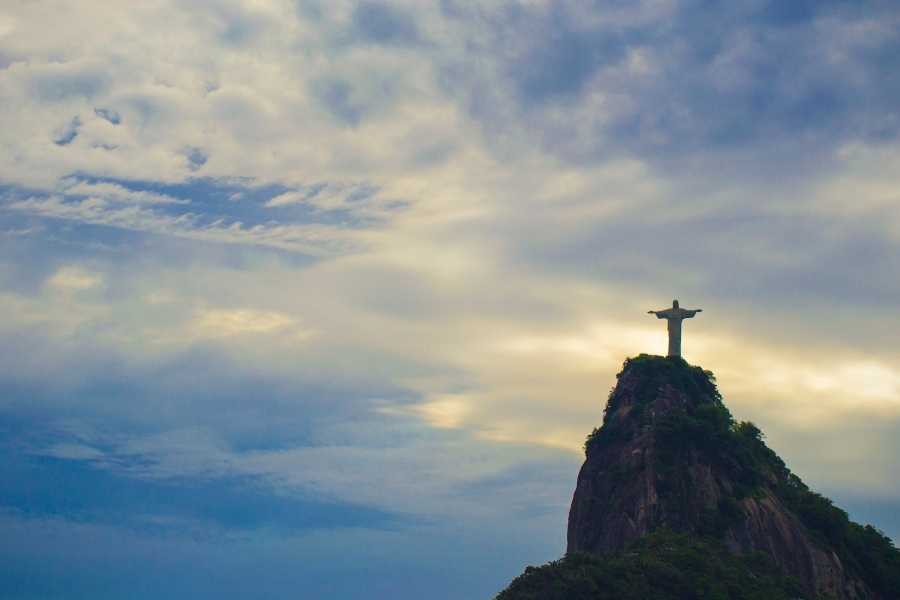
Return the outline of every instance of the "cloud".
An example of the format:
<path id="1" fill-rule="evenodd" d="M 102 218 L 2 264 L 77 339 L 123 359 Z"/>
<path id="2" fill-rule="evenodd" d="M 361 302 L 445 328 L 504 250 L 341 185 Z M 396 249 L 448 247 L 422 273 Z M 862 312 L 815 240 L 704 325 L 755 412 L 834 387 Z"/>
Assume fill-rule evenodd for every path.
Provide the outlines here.
<path id="1" fill-rule="evenodd" d="M 59 103 L 73 99 L 91 99 L 97 97 L 105 91 L 111 83 L 99 64 L 95 62 L 76 62 L 74 63 L 50 63 L 41 65 L 29 70 L 28 83 L 38 99 L 52 103 Z"/>
<path id="2" fill-rule="evenodd" d="M 164 465 L 155 463 L 153 455 L 119 454 L 112 456 L 79 446 L 59 444 L 53 447 L 32 452 L 30 466 L 17 459 L 5 469 L 5 476 L 28 471 L 29 481 L 16 482 L 3 492 L 2 499 L 5 511 L 21 510 L 30 516 L 92 523 L 155 536 L 187 535 L 203 539 L 238 539 L 253 532 L 277 527 L 283 536 L 312 531 L 362 527 L 376 529 L 400 522 L 387 513 L 354 505 L 272 493 L 265 484 L 247 477 L 238 480 L 229 474 L 193 473 L 189 484 L 186 479 L 170 480 L 163 476 L 149 477 L 146 468 L 142 474 L 131 461 L 143 459 L 163 473 Z M 189 448 L 172 444 L 170 449 L 189 465 L 193 459 Z M 61 477 L 69 480 L 65 494 L 60 494 L 59 481 Z"/>
<path id="3" fill-rule="evenodd" d="M 39 455 L 69 460 L 89 460 L 102 458 L 105 455 L 99 450 L 92 447 L 80 444 L 62 443 L 58 443 L 40 451 Z"/>
<path id="4" fill-rule="evenodd" d="M 333 115 L 348 125 L 355 126 L 359 124 L 366 108 L 363 102 L 352 100 L 353 88 L 349 82 L 338 80 L 326 80 L 318 85 L 318 93 L 322 102 Z"/>
<path id="5" fill-rule="evenodd" d="M 467 417 L 472 411 L 471 404 L 473 400 L 461 394 L 446 394 L 430 398 L 425 401 L 409 406 L 402 406 L 398 407 L 388 406 L 382 407 L 380 411 L 385 414 L 402 414 L 419 416 L 431 426 L 441 429 L 451 429 L 463 427 Z"/>
<path id="6" fill-rule="evenodd" d="M 98 108 L 100 107 L 94 109 L 95 114 L 99 117 L 105 120 L 113 125 L 119 125 L 121 122 L 121 118 L 120 114 L 116 110 L 108 108 Z"/>
<path id="7" fill-rule="evenodd" d="M 192 327 L 201 337 L 210 337 L 231 336 L 245 334 L 268 334 L 290 332 L 295 341 L 302 341 L 310 335 L 309 331 L 300 327 L 296 320 L 287 315 L 276 312 L 259 311 L 251 309 L 203 309 L 195 316 Z"/>
<path id="8" fill-rule="evenodd" d="M 825 3 L 801 12 L 781 14 L 768 3 L 712 8 L 704 5 L 642 2 L 627 6 L 605 1 L 588 7 L 578 2 L 524 4 L 468 14 L 473 39 L 470 62 L 483 55 L 497 59 L 477 62 L 478 68 L 453 67 L 454 86 L 477 120 L 509 137 L 535 140 L 552 153 L 570 160 L 594 160 L 625 154 L 657 162 L 687 165 L 694 157 L 713 162 L 723 152 L 740 154 L 742 165 L 754 164 L 754 171 L 778 169 L 775 160 L 801 164 L 800 149 L 825 159 L 845 141 L 896 139 L 897 121 L 890 115 L 888 96 L 896 93 L 895 86 L 875 83 L 886 76 L 887 61 L 873 58 L 872 52 L 893 52 L 883 26 L 897 18 L 888 10 L 880 21 L 837 3 Z M 871 109 L 885 115 L 878 124 L 869 117 Z"/>
<path id="9" fill-rule="evenodd" d="M 496 537 L 496 531 L 485 525 L 484 542 L 466 551 L 473 539 L 467 530 L 450 537 L 445 529 L 423 526 L 419 537 L 399 530 L 354 528 L 290 535 L 267 532 L 256 537 L 234 536 L 227 538 L 199 534 L 189 521 L 182 524 L 183 535 L 153 536 L 106 525 L 50 519 L 38 519 L 8 512 L 1 516 L 3 529 L 22 542 L 13 547 L 0 545 L 0 551 L 9 568 L 7 581 L 28 581 L 29 588 L 48 595 L 80 587 L 87 580 L 103 589 L 93 596 L 105 600 L 129 594 L 141 600 L 150 600 L 161 586 L 174 596 L 191 597 L 195 595 L 236 598 L 246 591 L 246 583 L 263 571 L 269 575 L 254 583 L 254 593 L 278 597 L 300 588 L 314 597 L 361 597 L 373 593 L 394 598 L 428 595 L 436 600 L 453 600 L 460 592 L 468 596 L 486 596 L 496 592 L 521 570 L 521 564 L 535 554 L 534 522 L 526 520 L 510 538 Z M 335 564 L 367 564 L 366 578 L 336 577 Z M 35 564 L 39 564 L 53 577 L 29 578 Z M 441 576 L 453 583 L 448 588 L 430 591 Z M 368 556 L 372 546 L 380 550 L 376 556 Z M 471 562 L 457 560 L 462 555 L 474 558 Z M 220 573 L 216 578 L 196 573 Z M 127 583 L 119 575 L 128 574 Z"/>
<path id="10" fill-rule="evenodd" d="M 65 291 L 82 291 L 91 289 L 102 285 L 103 281 L 102 276 L 87 271 L 77 266 L 62 267 L 51 277 L 47 280 L 47 284 L 51 287 Z"/>
<path id="11" fill-rule="evenodd" d="M 605 65 L 614 64 L 620 60 L 625 51 L 625 46 L 615 33 L 601 33 L 573 30 L 552 18 L 546 25 L 553 34 L 536 38 L 536 45 L 527 49 L 526 53 L 509 66 L 510 73 L 515 83 L 518 96 L 527 104 L 549 101 L 558 97 L 576 94 L 583 90 L 592 75 Z"/>
<path id="12" fill-rule="evenodd" d="M 387 3 L 366 1 L 356 4 L 352 13 L 352 24 L 354 36 L 363 41 L 381 44 L 411 45 L 420 42 L 419 33 L 415 22 L 408 12 L 401 7 L 396 7 Z"/>
<path id="13" fill-rule="evenodd" d="M 208 160 L 208 156 L 204 151 L 199 148 L 189 148 L 185 150 L 185 155 L 188 162 L 189 168 L 192 172 L 196 171 L 203 167 Z"/>
<path id="14" fill-rule="evenodd" d="M 153 500 L 142 514 L 169 514 L 193 517 L 212 516 L 221 523 L 222 517 L 198 514 L 194 501 L 182 506 L 191 493 L 203 496 L 220 489 L 222 505 L 229 502 L 228 495 L 243 496 L 251 502 L 263 502 L 266 495 L 279 504 L 292 498 L 299 506 L 334 503 L 337 517 L 343 505 L 368 508 L 374 526 L 393 513 L 397 521 L 465 515 L 473 519 L 510 518 L 512 513 L 556 509 L 568 500 L 568 479 L 547 472 L 550 466 L 574 466 L 574 458 L 563 455 L 549 456 L 524 446 L 513 446 L 485 461 L 484 443 L 467 440 L 465 434 L 424 438 L 422 425 L 405 417 L 398 422 L 395 415 L 391 424 L 379 418 L 357 419 L 344 432 L 338 427 L 327 439 L 345 439 L 343 444 L 236 449 L 214 432 L 204 428 L 164 430 L 147 436 L 121 431 L 113 435 L 93 432 L 90 440 L 102 450 L 79 441 L 66 441 L 27 450 L 30 455 L 72 461 L 66 464 L 49 462 L 34 475 L 47 485 L 55 472 L 68 468 L 81 471 L 85 486 L 91 480 L 130 496 L 142 489 L 155 494 L 165 486 L 172 486 L 173 502 Z M 46 512 L 71 517 L 78 515 L 43 495 L 35 502 L 47 502 Z M 514 500 L 523 490 L 535 488 L 540 477 L 544 488 L 529 503 Z M 342 524 L 303 518 L 304 527 L 337 528 Z M 95 511 L 103 504 L 119 505 L 115 499 L 91 498 L 85 507 Z M 380 431 L 380 444 L 373 445 L 359 434 Z M 19 488 L 6 491 L 15 499 L 5 505 L 20 506 Z M 515 470 L 526 470 L 528 475 L 518 478 L 506 476 Z M 482 494 L 467 493 L 466 488 L 482 487 Z M 381 423 L 390 429 L 392 437 L 385 436 Z M 445 473 L 440 479 L 428 475 L 433 472 Z M 211 512 L 227 516 L 220 507 Z M 251 510 L 248 519 L 261 518 Z M 489 489 L 490 504 L 483 501 Z M 505 485 L 491 484 L 501 478 Z M 116 510 L 129 509 L 127 503 Z"/>
<path id="15" fill-rule="evenodd" d="M 103 182 L 90 182 L 82 180 L 74 179 L 72 180 L 63 180 L 61 190 L 69 196 L 78 197 L 85 197 L 102 200 L 106 202 L 125 204 L 157 205 L 162 204 L 188 204 L 189 200 L 144 190 L 134 190 L 115 183 Z"/>
<path id="16" fill-rule="evenodd" d="M 265 225 L 245 226 L 240 222 L 226 222 L 221 220 L 205 223 L 199 215 L 188 213 L 175 216 L 160 213 L 138 205 L 122 206 L 111 205 L 101 198 L 92 197 L 80 200 L 69 200 L 59 196 L 50 196 L 45 198 L 33 197 L 10 203 L 9 209 L 37 216 L 69 220 L 95 225 L 102 225 L 136 231 L 169 235 L 204 241 L 233 244 L 242 244 L 266 246 L 318 256 L 326 253 L 350 251 L 356 245 L 351 231 L 337 227 L 317 224 L 303 225 Z"/>
<path id="17" fill-rule="evenodd" d="M 398 214 L 408 207 L 407 203 L 380 194 L 381 190 L 377 187 L 366 183 L 347 184 L 321 182 L 279 194 L 264 203 L 267 208 L 287 207 L 294 205 L 301 205 L 311 208 L 317 215 L 331 212 L 342 213 L 363 223 L 383 222 Z"/>
<path id="18" fill-rule="evenodd" d="M 284 206 L 294 204 L 298 204 L 306 202 L 318 195 L 327 187 L 327 184 L 316 184 L 307 188 L 285 192 L 274 197 L 265 203 L 267 207 L 273 207 Z"/>
<path id="19" fill-rule="evenodd" d="M 767 3 L 721 8 L 666 3 L 522 3 L 449 10 L 449 4 L 349 3 L 316 12 L 318 20 L 277 3 L 248 6 L 237 2 L 221 6 L 202 5 L 200 18 L 192 19 L 176 5 L 165 11 L 148 5 L 137 15 L 118 10 L 109 18 L 166 28 L 189 49 L 178 61 L 164 61 L 164 52 L 145 52 L 132 40 L 93 39 L 87 47 L 76 44 L 91 22 L 87 10 L 47 15 L 38 6 L 21 15 L 7 44 L 14 54 L 31 56 L 7 74 L 10 93 L 18 102 L 34 91 L 27 82 L 43 71 L 106 73 L 98 85 L 43 85 L 42 103 L 18 105 L 20 123 L 71 118 L 71 109 L 95 111 L 97 126 L 86 122 L 82 134 L 95 148 L 115 147 L 115 151 L 64 158 L 40 157 L 43 173 L 2 168 L 3 177 L 21 180 L 62 176 L 78 169 L 134 178 L 175 180 L 201 167 L 214 176 L 239 172 L 252 176 L 299 180 L 346 179 L 376 166 L 380 172 L 403 172 L 396 153 L 385 153 L 375 140 L 391 139 L 437 110 L 459 110 L 475 120 L 467 129 L 499 155 L 535 145 L 562 159 L 595 162 L 611 157 L 634 157 L 664 166 L 673 161 L 720 160 L 723 169 L 738 161 L 769 171 L 784 163 L 812 170 L 848 139 L 872 142 L 894 139 L 897 125 L 891 115 L 895 92 L 886 71 L 891 50 L 891 14 L 863 15 L 838 2 L 786 15 Z M 370 131 L 335 134 L 330 123 L 290 117 L 319 110 L 329 112 L 353 128 L 368 124 Z M 41 17 L 69 22 L 69 35 L 50 40 L 27 29 Z M 216 153 L 205 165 L 185 159 L 185 147 Z M 297 140 L 327 140 L 349 152 L 316 152 L 317 142 L 297 144 Z M 259 53 L 232 61 L 233 54 L 252 45 Z M 107 52 L 112 46 L 123 48 L 114 62 Z M 413 54 L 403 48 L 428 38 Z M 119 126 L 99 128 L 109 122 L 114 109 Z M 803 127 L 803 136 L 780 135 Z M 203 53 L 202 48 L 222 47 L 218 53 Z"/>
<path id="20" fill-rule="evenodd" d="M 71 143 L 78 135 L 78 131 L 82 124 L 79 117 L 75 116 L 54 138 L 54 143 L 59 146 L 65 146 Z"/>

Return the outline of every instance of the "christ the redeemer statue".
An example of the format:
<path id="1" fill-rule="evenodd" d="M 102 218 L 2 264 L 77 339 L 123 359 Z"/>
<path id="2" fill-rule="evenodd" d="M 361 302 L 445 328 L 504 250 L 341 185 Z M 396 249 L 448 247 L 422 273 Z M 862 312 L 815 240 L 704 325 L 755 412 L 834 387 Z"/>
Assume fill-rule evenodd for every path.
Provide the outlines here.
<path id="1" fill-rule="evenodd" d="M 658 311 L 648 311 L 648 314 L 654 314 L 660 319 L 667 319 L 669 340 L 668 353 L 668 357 L 681 356 L 681 342 L 682 320 L 688 318 L 694 317 L 696 313 L 702 312 L 702 309 L 696 309 L 690 310 L 680 308 L 678 300 L 674 299 L 672 308 Z"/>

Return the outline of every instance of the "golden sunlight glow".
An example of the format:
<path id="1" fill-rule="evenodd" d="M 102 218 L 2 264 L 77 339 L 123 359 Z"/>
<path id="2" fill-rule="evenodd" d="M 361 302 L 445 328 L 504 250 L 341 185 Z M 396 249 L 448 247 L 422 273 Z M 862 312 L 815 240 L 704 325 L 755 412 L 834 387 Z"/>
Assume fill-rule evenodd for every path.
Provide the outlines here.
<path id="1" fill-rule="evenodd" d="M 430 425 L 434 427 L 447 429 L 460 427 L 471 412 L 470 400 L 466 396 L 449 394 L 435 397 L 422 404 L 412 407 L 411 412 L 418 414 Z"/>
<path id="2" fill-rule="evenodd" d="M 192 324 L 192 330 L 202 337 L 226 337 L 243 334 L 270 334 L 292 330 L 297 333 L 297 321 L 291 317 L 281 313 L 248 309 L 205 309 L 198 311 Z"/>
<path id="3" fill-rule="evenodd" d="M 68 266 L 60 269 L 51 277 L 45 282 L 50 286 L 58 290 L 68 292 L 74 292 L 88 290 L 99 286 L 103 283 L 103 278 L 97 274 L 89 272 L 77 266 Z"/>

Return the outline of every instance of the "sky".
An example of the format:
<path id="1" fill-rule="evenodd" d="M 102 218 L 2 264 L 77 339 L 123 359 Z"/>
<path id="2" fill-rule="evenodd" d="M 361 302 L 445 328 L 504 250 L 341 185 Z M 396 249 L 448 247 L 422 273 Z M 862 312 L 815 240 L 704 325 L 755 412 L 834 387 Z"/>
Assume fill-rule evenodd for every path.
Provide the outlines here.
<path id="1" fill-rule="evenodd" d="M 0 556 L 0 595 L 9 599 L 302 598 L 490 598 L 525 568 L 563 555 L 568 510 L 587 433 L 600 423 L 606 398 L 625 357 L 666 351 L 665 325 L 645 313 L 680 302 L 705 311 L 684 324 L 685 359 L 712 371 L 735 418 L 755 421 L 792 470 L 859 520 L 900 540 L 900 35 L 900 7 L 892 1 L 512 0 L 481 1 L 153 0 L 134 2 L 7 0 L 0 5 Z"/>

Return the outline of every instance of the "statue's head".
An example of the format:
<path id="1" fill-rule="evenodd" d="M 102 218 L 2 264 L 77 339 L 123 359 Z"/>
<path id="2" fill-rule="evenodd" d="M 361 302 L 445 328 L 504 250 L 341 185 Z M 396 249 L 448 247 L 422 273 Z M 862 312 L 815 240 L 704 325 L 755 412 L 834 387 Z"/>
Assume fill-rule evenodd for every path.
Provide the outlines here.
<path id="1" fill-rule="evenodd" d="M 673 308 L 679 308 L 679 303 L 677 299 L 674 299 L 673 302 Z"/>

